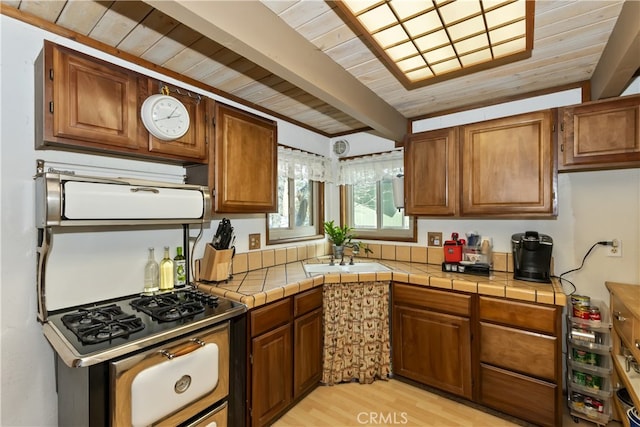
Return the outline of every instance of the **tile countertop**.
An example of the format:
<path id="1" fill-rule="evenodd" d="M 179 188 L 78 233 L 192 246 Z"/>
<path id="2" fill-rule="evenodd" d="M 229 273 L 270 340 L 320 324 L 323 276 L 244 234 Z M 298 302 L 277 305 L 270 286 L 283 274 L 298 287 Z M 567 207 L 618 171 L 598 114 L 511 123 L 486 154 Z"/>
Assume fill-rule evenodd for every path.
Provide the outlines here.
<path id="1" fill-rule="evenodd" d="M 197 287 L 201 290 L 244 303 L 250 309 L 287 297 L 327 283 L 366 281 L 392 281 L 442 289 L 448 289 L 499 297 L 505 297 L 518 300 L 556 305 L 566 305 L 567 299 L 557 279 L 553 279 L 551 284 L 514 280 L 512 273 L 493 271 L 489 277 L 485 276 L 443 272 L 439 265 L 384 260 L 374 260 L 390 268 L 393 271 L 370 273 L 333 273 L 308 277 L 302 265 L 308 263 L 328 262 L 324 260 L 310 259 L 260 269 L 234 275 L 228 281 L 216 283 L 196 282 Z M 360 259 L 361 263 L 375 261 L 370 259 Z"/>

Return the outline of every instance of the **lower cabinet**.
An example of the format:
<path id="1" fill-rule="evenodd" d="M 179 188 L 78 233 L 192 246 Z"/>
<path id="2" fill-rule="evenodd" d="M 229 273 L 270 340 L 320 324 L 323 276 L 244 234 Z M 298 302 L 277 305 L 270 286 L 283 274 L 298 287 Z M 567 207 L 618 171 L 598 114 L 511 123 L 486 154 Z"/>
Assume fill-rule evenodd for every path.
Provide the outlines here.
<path id="1" fill-rule="evenodd" d="M 428 289 L 396 283 L 393 285 L 392 326 L 393 369 L 395 374 L 470 399 L 472 398 L 471 326 L 470 318 L 472 295 Z"/>
<path id="2" fill-rule="evenodd" d="M 248 393 L 249 399 L 247 419 L 250 426 L 262 426 L 270 424 L 310 391 L 320 382 L 322 371 L 322 288 L 316 288 L 309 291 L 283 299 L 251 311 L 249 317 L 250 351 L 248 373 Z"/>
<path id="3" fill-rule="evenodd" d="M 541 426 L 561 426 L 563 405 L 562 390 L 562 315 L 563 307 L 525 302 L 398 283 L 392 283 L 392 362 L 394 375 L 445 391 Z"/>
<path id="4" fill-rule="evenodd" d="M 562 328 L 561 319 L 563 307 L 528 303 L 503 299 L 479 296 L 479 403 L 541 426 L 562 426 L 562 362 L 561 341 Z"/>

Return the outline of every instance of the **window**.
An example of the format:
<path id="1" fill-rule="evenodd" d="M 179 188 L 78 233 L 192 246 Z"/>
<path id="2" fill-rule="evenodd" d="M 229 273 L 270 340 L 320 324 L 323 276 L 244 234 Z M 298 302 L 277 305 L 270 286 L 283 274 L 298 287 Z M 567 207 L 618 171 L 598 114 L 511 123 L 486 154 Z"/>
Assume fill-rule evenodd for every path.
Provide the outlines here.
<path id="1" fill-rule="evenodd" d="M 346 223 L 353 228 L 358 238 L 365 239 L 415 240 L 414 231 L 414 220 L 410 217 L 404 215 L 404 208 L 398 210 L 393 203 L 392 183 L 390 179 L 385 179 L 377 182 L 348 185 L 345 186 L 345 213 Z"/>
<path id="2" fill-rule="evenodd" d="M 321 156 L 290 149 L 285 147 L 279 147 L 278 152 L 278 213 L 267 214 L 267 244 L 275 244 L 301 240 L 318 239 L 324 236 L 322 228 L 324 203 L 324 182 L 327 178 L 328 164 L 329 160 Z"/>
<path id="3" fill-rule="evenodd" d="M 410 241 L 416 241 L 415 228 L 415 219 L 404 215 L 404 208 L 399 210 L 394 206 L 392 178 L 403 171 L 403 151 L 397 151 L 393 152 L 361 157 L 340 162 L 339 173 L 339 181 L 343 186 L 343 213 L 346 224 L 354 228 L 355 233 L 359 239 L 376 239 Z"/>

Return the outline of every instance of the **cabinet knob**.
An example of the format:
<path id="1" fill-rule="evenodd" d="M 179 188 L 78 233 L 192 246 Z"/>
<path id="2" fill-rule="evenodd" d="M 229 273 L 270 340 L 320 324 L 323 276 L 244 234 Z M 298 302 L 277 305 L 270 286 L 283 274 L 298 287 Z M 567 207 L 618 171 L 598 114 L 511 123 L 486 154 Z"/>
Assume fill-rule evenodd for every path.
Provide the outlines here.
<path id="1" fill-rule="evenodd" d="M 615 319 L 619 321 L 619 322 L 623 322 L 627 320 L 626 319 L 619 311 L 616 311 L 612 314 L 614 314 Z M 637 342 L 636 344 L 638 344 Z"/>
<path id="2" fill-rule="evenodd" d="M 634 342 L 636 349 L 639 349 L 640 351 L 640 340 L 635 340 L 635 344 Z"/>

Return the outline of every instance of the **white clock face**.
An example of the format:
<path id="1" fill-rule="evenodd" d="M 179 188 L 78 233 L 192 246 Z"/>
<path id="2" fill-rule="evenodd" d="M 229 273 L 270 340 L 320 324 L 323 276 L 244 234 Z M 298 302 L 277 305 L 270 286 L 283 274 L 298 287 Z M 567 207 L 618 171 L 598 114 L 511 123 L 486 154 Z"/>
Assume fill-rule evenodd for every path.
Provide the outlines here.
<path id="1" fill-rule="evenodd" d="M 168 141 L 177 139 L 185 135 L 189 128 L 190 120 L 188 111 L 184 105 L 178 99 L 165 95 L 153 95 L 144 102 L 142 108 L 142 119 L 145 126 L 153 136 L 159 139 Z"/>

